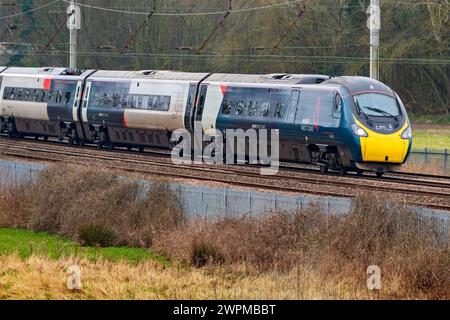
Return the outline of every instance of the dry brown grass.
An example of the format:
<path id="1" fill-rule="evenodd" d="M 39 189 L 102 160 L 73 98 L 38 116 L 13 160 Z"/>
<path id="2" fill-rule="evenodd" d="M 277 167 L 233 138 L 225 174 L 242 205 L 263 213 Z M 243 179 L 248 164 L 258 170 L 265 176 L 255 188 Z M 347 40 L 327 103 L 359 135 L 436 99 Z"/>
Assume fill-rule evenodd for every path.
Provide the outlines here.
<path id="1" fill-rule="evenodd" d="M 316 277 L 325 283 L 337 282 L 348 288 L 354 288 L 358 291 L 364 291 L 366 278 L 365 271 L 369 265 L 377 265 L 382 269 L 384 282 L 383 298 L 416 298 L 420 297 L 437 298 L 450 298 L 450 254 L 447 247 L 439 242 L 433 228 L 423 228 L 423 224 L 414 213 L 406 211 L 404 207 L 393 204 L 386 208 L 386 199 L 377 199 L 373 195 L 360 197 L 355 201 L 353 211 L 349 215 L 333 216 L 318 213 L 314 210 L 293 215 L 283 214 L 275 214 L 258 218 L 247 217 L 226 219 L 216 222 L 196 221 L 165 232 L 155 241 L 154 248 L 172 259 L 194 264 L 220 266 L 243 264 L 250 273 L 278 272 L 289 273 L 297 268 L 317 271 Z"/>
<path id="2" fill-rule="evenodd" d="M 402 168 L 402 171 L 406 172 L 417 173 L 421 173 L 435 175 L 446 176 L 450 176 L 450 166 L 445 172 L 444 170 L 442 161 L 432 160 L 427 164 L 426 165 L 422 163 L 419 161 L 415 161 L 409 160 L 407 164 Z"/>
<path id="3" fill-rule="evenodd" d="M 0 261 L 0 299 L 195 299 L 377 299 L 384 296 L 384 288 L 379 292 L 370 291 L 357 283 L 331 277 L 325 282 L 322 274 L 317 270 L 300 267 L 285 273 L 268 272 L 262 273 L 248 273 L 243 265 L 233 266 L 233 273 L 220 267 L 210 268 L 193 268 L 177 265 L 167 268 L 152 262 L 136 264 L 102 261 L 93 262 L 72 258 L 56 260 L 35 256 L 23 260 L 15 256 L 1 256 Z M 75 265 L 80 266 L 82 288 L 78 291 L 68 290 L 66 284 L 68 266 Z M 415 295 L 414 298 L 428 298 Z"/>

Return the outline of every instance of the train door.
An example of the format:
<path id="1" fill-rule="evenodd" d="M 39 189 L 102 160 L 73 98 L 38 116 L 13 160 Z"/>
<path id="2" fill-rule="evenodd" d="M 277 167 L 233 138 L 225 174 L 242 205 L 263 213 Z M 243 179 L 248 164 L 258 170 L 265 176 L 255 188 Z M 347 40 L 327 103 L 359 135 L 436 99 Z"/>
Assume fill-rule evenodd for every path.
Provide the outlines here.
<path id="1" fill-rule="evenodd" d="M 79 106 L 81 102 L 82 96 L 81 88 L 82 86 L 82 82 L 78 80 L 75 93 L 75 96 L 72 108 L 73 120 L 76 122 L 80 121 L 79 120 Z"/>
<path id="2" fill-rule="evenodd" d="M 206 85 L 201 85 L 200 90 L 199 97 L 196 109 L 195 121 L 200 122 L 202 121 L 205 104 L 206 97 L 208 86 Z"/>
<path id="3" fill-rule="evenodd" d="M 300 90 L 293 90 L 291 96 L 289 111 L 288 118 L 287 116 L 287 121 L 289 125 L 293 125 L 295 122 L 295 120 L 298 108 L 298 104 L 300 96 Z"/>
<path id="4" fill-rule="evenodd" d="M 195 104 L 196 93 L 197 89 L 197 85 L 190 85 L 189 90 L 184 119 L 185 129 L 191 132 L 193 131 L 193 116 Z"/>
<path id="5" fill-rule="evenodd" d="M 81 112 L 81 121 L 86 124 L 88 123 L 87 111 L 89 96 L 90 91 L 91 87 L 91 82 L 87 82 L 86 87 L 84 92 L 84 96 L 82 101 Z"/>

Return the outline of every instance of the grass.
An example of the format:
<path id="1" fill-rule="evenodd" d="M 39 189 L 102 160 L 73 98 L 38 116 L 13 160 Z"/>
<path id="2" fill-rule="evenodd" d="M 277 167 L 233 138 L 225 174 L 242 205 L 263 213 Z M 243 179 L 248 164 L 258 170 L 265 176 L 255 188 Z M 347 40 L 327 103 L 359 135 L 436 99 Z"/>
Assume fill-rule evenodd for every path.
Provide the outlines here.
<path id="1" fill-rule="evenodd" d="M 84 259 L 65 258 L 57 260 L 39 256 L 32 256 L 24 260 L 16 255 L 8 255 L 0 259 L 0 299 L 61 299 L 65 300 L 88 299 L 121 299 L 173 300 L 186 299 L 225 299 L 229 300 L 242 299 L 346 299 L 376 299 L 379 293 L 354 288 L 352 284 L 331 280 L 324 284 L 318 271 L 301 268 L 282 274 L 274 272 L 255 274 L 248 274 L 243 265 L 233 266 L 233 273 L 219 267 L 212 269 L 201 269 L 176 265 L 166 268 L 152 261 L 146 261 L 136 264 L 127 263 L 123 261 L 113 262 L 102 260 L 92 261 Z M 75 264 L 81 269 L 81 290 L 72 291 L 67 288 L 68 267 Z M 365 270 L 361 270 L 361 275 L 365 277 Z"/>
<path id="2" fill-rule="evenodd" d="M 119 247 L 98 248 L 92 247 L 83 247 L 72 241 L 65 238 L 44 233 L 37 233 L 19 229 L 10 229 L 2 228 L 0 231 L 0 256 L 16 254 L 22 259 L 26 259 L 36 254 L 40 255 L 53 259 L 58 259 L 66 257 L 75 256 L 85 258 L 91 261 L 95 261 L 99 259 L 104 259 L 110 261 L 124 261 L 136 263 L 148 260 L 154 260 L 162 264 L 168 265 L 168 261 L 163 257 L 154 253 L 149 250 L 137 248 Z"/>
<path id="3" fill-rule="evenodd" d="M 450 126 L 446 127 L 439 127 L 435 128 L 431 127 L 415 129 L 413 125 L 413 150 L 421 151 L 425 149 L 437 151 L 442 151 L 446 149 L 450 151 Z"/>
<path id="4" fill-rule="evenodd" d="M 410 119 L 411 123 L 416 124 L 437 124 L 442 125 L 449 124 L 450 126 L 450 116 L 440 115 L 421 115 L 413 114 L 409 113 L 408 116 Z"/>
<path id="5" fill-rule="evenodd" d="M 376 193 L 362 194 L 354 199 L 352 209 L 346 215 L 332 215 L 324 213 L 314 206 L 292 214 L 280 212 L 252 217 L 230 217 L 218 220 L 185 218 L 174 195 L 162 186 L 150 191 L 148 199 L 139 199 L 137 186 L 115 178 L 113 173 L 77 167 L 55 167 L 42 172 L 35 185 L 0 190 L 0 249 L 0 298 L 21 299 L 296 299 L 360 299 L 364 298 L 393 299 L 450 299 L 449 247 L 439 241 L 437 225 L 423 221 L 405 207 L 403 201 Z M 368 291 L 366 269 L 373 264 L 380 266 L 383 274 L 381 290 L 376 293 Z M 66 288 L 67 268 L 76 263 L 82 271 L 82 290 L 74 293 Z M 113 246 L 138 247 L 142 249 L 82 247 L 77 243 L 102 243 L 111 238 L 110 230 L 114 235 Z M 80 231 L 87 226 L 88 233 L 80 238 Z M 168 258 L 170 262 L 152 252 Z"/>

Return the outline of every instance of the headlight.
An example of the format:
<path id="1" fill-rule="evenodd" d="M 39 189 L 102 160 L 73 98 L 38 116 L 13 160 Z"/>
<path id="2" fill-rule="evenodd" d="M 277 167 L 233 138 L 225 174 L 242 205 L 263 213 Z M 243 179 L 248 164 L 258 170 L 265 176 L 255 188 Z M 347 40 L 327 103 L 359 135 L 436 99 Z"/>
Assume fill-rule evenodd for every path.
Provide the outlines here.
<path id="1" fill-rule="evenodd" d="M 356 124 L 352 124 L 352 126 L 351 126 L 353 130 L 354 134 L 360 137 L 368 137 L 368 133 L 362 128 Z"/>
<path id="2" fill-rule="evenodd" d="M 412 137 L 412 131 L 410 126 L 408 126 L 403 132 L 401 136 L 403 140 L 404 139 L 411 139 Z"/>

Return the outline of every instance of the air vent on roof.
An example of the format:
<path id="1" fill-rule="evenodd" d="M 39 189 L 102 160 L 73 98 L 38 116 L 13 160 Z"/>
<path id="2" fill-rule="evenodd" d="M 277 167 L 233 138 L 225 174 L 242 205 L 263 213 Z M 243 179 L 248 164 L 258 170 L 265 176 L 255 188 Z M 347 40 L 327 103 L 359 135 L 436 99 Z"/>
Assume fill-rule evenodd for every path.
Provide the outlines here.
<path id="1" fill-rule="evenodd" d="M 292 75 L 290 74 L 272 74 L 268 75 L 269 78 L 275 80 L 288 80 L 292 78 Z"/>
<path id="2" fill-rule="evenodd" d="M 143 70 L 139 72 L 143 75 L 149 76 L 147 75 L 153 75 L 157 73 L 157 71 L 151 70 Z"/>

